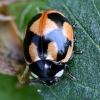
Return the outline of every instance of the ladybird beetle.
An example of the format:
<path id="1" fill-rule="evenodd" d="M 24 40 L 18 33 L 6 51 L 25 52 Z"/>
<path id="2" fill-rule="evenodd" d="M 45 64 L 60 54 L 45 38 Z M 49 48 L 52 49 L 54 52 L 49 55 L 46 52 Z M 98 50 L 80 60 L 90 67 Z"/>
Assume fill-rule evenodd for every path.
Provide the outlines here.
<path id="1" fill-rule="evenodd" d="M 27 64 L 27 66 L 21 79 L 24 84 L 26 82 L 29 77 L 30 74 L 36 79 L 31 82 L 37 82 L 49 85 L 51 85 L 58 82 L 63 74 L 64 72 L 64 70 L 65 68 L 69 76 L 73 79 L 76 79 L 68 73 L 68 67 L 66 64 L 72 56 L 73 52 L 73 47 L 74 41 L 73 30 L 72 26 L 66 17 L 61 12 L 54 10 L 46 10 L 34 16 L 29 22 L 25 31 L 23 42 L 23 47 L 24 57 Z M 38 81 L 35 81 L 36 80 Z"/>

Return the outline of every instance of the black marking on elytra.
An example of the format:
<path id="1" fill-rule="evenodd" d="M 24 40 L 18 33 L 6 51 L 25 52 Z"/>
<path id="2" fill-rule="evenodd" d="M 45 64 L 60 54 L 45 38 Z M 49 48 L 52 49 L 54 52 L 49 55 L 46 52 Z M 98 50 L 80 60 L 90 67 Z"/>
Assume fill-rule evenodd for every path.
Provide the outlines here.
<path id="1" fill-rule="evenodd" d="M 23 42 L 23 45 L 25 58 L 28 62 L 32 62 L 31 58 L 29 54 L 29 47 L 31 43 L 34 43 L 37 47 L 38 55 L 42 60 L 45 59 L 46 59 L 47 53 L 47 51 L 48 45 L 50 41 L 46 40 L 44 40 L 44 38 L 37 35 L 32 32 L 33 31 L 27 30 L 26 32 L 26 36 Z"/>
<path id="2" fill-rule="evenodd" d="M 51 41 L 47 39 L 45 39 L 44 35 L 42 38 L 42 57 L 40 58 L 45 59 L 46 59 L 47 55 L 47 53 L 48 45 Z"/>
<path id="3" fill-rule="evenodd" d="M 33 32 L 32 32 L 28 30 L 26 31 L 26 35 L 23 42 L 24 54 L 26 61 L 31 62 L 32 62 L 31 58 L 29 54 L 29 46 L 30 46 L 33 35 Z"/>
<path id="4" fill-rule="evenodd" d="M 28 24 L 27 29 L 29 29 L 34 22 L 40 18 L 42 14 L 38 14 L 36 15 L 30 20 Z"/>
<path id="5" fill-rule="evenodd" d="M 48 13 L 48 18 L 55 22 L 59 27 L 62 27 L 64 22 L 65 22 L 69 23 L 68 19 L 60 14 L 58 13 L 50 13 L 49 15 Z"/>
<path id="6" fill-rule="evenodd" d="M 67 39 L 69 38 L 66 38 L 66 41 L 63 45 L 63 49 L 62 49 L 58 51 L 57 60 L 59 61 L 65 58 L 67 54 L 68 50 L 68 47 L 71 46 L 72 42 Z"/>
<path id="7" fill-rule="evenodd" d="M 33 39 L 32 37 L 32 41 L 37 47 L 38 55 L 42 60 L 45 59 L 46 59 L 47 55 L 47 51 L 48 45 L 50 41 L 44 39 L 44 37 L 41 37 L 35 34 L 34 35 Z"/>
<path id="8" fill-rule="evenodd" d="M 62 29 L 56 29 L 46 35 L 44 36 L 45 40 L 47 40 L 51 42 L 55 42 L 57 44 L 58 52 L 57 57 L 57 61 L 59 61 L 65 58 L 66 55 L 68 50 L 68 47 L 71 46 L 72 42 L 68 40 L 69 39 L 65 37 L 62 32 Z M 54 47 L 54 49 L 55 49 L 55 48 Z"/>
<path id="9" fill-rule="evenodd" d="M 31 58 L 29 54 L 29 47 L 32 41 L 37 47 L 38 55 L 42 60 L 46 59 L 47 55 L 48 44 L 51 42 L 55 42 L 56 43 L 58 48 L 57 61 L 59 61 L 65 58 L 66 55 L 68 50 L 68 47 L 72 45 L 71 44 L 72 42 L 68 40 L 69 39 L 65 37 L 62 32 L 62 29 L 56 29 L 46 35 L 42 37 L 41 37 L 35 34 L 29 30 L 26 31 L 26 36 L 24 40 L 23 46 L 24 48 L 24 52 L 25 58 L 28 62 L 32 62 Z"/>

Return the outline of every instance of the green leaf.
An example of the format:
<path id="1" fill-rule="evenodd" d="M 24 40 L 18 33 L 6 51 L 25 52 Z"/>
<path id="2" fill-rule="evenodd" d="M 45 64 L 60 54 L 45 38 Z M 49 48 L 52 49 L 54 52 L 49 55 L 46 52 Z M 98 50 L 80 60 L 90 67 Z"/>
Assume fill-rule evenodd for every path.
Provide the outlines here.
<path id="1" fill-rule="evenodd" d="M 41 99 L 38 93 L 37 94 L 37 89 L 35 87 L 31 86 L 27 86 L 19 87 L 17 78 L 11 76 L 5 75 L 0 74 L 0 100 L 41 100 Z"/>
<path id="2" fill-rule="evenodd" d="M 80 49 L 84 50 L 84 53 L 79 55 L 74 55 L 73 59 L 67 64 L 70 66 L 70 73 L 77 78 L 77 81 L 73 81 L 70 79 L 65 75 L 64 76 L 64 80 L 59 83 L 52 86 L 41 86 L 41 90 L 40 93 L 43 99 L 44 100 L 100 100 L 100 1 L 98 0 L 51 0 L 46 0 L 48 1 L 48 5 L 50 9 L 55 9 L 62 12 L 63 13 L 67 16 L 71 23 L 75 22 L 77 25 L 74 29 L 74 34 L 76 38 L 77 42 L 75 44 L 74 50 L 78 50 Z"/>

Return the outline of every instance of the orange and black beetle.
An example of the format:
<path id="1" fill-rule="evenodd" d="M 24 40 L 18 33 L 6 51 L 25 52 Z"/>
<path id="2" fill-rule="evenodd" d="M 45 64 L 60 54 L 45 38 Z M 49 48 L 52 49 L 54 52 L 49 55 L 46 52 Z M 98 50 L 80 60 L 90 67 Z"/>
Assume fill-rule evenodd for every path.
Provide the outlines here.
<path id="1" fill-rule="evenodd" d="M 74 39 L 72 26 L 69 22 L 68 20 L 62 13 L 55 10 L 46 10 L 42 12 L 33 17 L 28 24 L 28 25 L 25 32 L 23 43 L 23 47 L 25 60 L 28 66 L 26 68 L 24 73 L 22 77 L 22 82 L 25 82 L 26 78 L 28 77 L 29 73 L 35 78 L 36 78 L 37 82 L 43 83 L 44 84 L 51 85 L 54 83 L 58 82 L 64 71 L 65 68 L 68 73 L 68 67 L 65 63 L 70 59 L 73 53 L 73 47 Z M 67 74 L 73 78 L 70 74 Z M 31 82 L 35 82 L 34 80 Z"/>

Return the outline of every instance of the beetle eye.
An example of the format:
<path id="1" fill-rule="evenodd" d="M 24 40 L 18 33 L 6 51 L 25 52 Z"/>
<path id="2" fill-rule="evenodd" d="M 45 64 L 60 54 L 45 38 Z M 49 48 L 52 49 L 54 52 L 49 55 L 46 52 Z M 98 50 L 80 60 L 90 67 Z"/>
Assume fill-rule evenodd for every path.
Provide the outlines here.
<path id="1" fill-rule="evenodd" d="M 56 76 L 53 80 L 54 83 L 60 82 L 58 81 L 61 80 L 57 77 Z"/>

